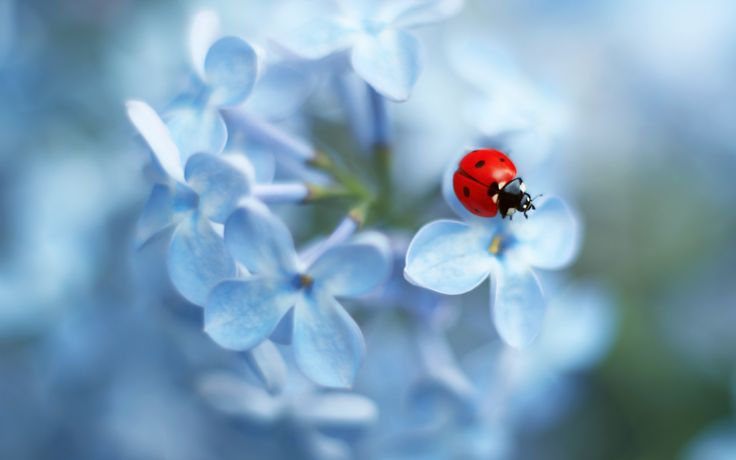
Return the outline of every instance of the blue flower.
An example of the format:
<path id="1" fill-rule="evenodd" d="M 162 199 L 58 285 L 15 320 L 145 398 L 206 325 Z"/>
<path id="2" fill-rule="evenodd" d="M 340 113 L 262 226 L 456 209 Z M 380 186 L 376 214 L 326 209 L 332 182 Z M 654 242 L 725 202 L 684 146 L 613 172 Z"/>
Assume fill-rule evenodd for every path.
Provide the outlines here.
<path id="1" fill-rule="evenodd" d="M 349 51 L 351 65 L 354 71 L 378 92 L 390 100 L 400 101 L 407 100 L 420 72 L 420 50 L 418 41 L 408 30 L 443 20 L 455 13 L 462 5 L 462 0 L 426 0 L 407 2 L 367 2 L 360 0 L 341 1 L 340 13 L 331 17 L 320 17 L 311 20 L 280 40 L 281 45 L 299 57 L 307 59 L 320 59 L 343 52 Z"/>
<path id="2" fill-rule="evenodd" d="M 549 198 L 539 204 L 535 213 L 530 218 L 509 222 L 498 219 L 480 219 L 468 213 L 457 200 L 446 179 L 443 189 L 448 203 L 468 221 L 438 220 L 425 225 L 413 238 L 406 256 L 405 276 L 410 282 L 443 294 L 454 295 L 469 292 L 491 276 L 491 296 L 494 323 L 500 336 L 512 346 L 520 347 L 529 344 L 541 330 L 545 307 L 545 302 L 541 286 L 533 268 L 550 270 L 559 269 L 571 263 L 577 253 L 580 237 L 579 225 L 571 210 L 558 198 Z"/>
<path id="3" fill-rule="evenodd" d="M 289 376 L 287 386 L 280 392 L 272 393 L 250 383 L 244 376 L 233 372 L 219 371 L 206 374 L 198 381 L 198 390 L 212 407 L 233 419 L 242 423 L 246 429 L 254 428 L 254 435 L 262 434 L 262 429 L 267 428 L 275 445 L 264 449 L 263 453 L 253 454 L 258 458 L 273 457 L 274 452 L 280 452 L 279 458 L 312 459 L 340 459 L 353 458 L 351 443 L 377 421 L 378 409 L 373 401 L 359 394 L 334 391 L 324 391 L 294 374 Z M 290 439 L 288 443 L 278 442 L 282 439 Z M 258 443 L 253 449 L 258 449 L 264 443 Z"/>
<path id="4" fill-rule="evenodd" d="M 170 276 L 175 287 L 187 300 L 202 306 L 211 288 L 221 280 L 237 276 L 236 264 L 225 247 L 222 237 L 213 223 L 223 223 L 237 205 L 238 201 L 251 193 L 252 169 L 244 156 L 218 156 L 202 153 L 192 155 L 183 166 L 183 158 L 163 122 L 151 107 L 141 101 L 129 101 L 127 105 L 128 115 L 132 122 L 149 146 L 158 164 L 170 179 L 170 183 L 155 185 L 141 215 L 139 222 L 137 239 L 140 245 L 167 228 L 175 227 L 169 249 L 167 263 Z"/>
<path id="5" fill-rule="evenodd" d="M 192 155 L 199 152 L 215 154 L 221 153 L 228 139 L 228 130 L 219 109 L 236 106 L 243 103 L 250 94 L 255 84 L 258 73 L 258 59 L 255 51 L 249 43 L 237 37 L 227 36 L 214 40 L 218 33 L 216 16 L 208 12 L 196 16 L 190 35 L 190 51 L 197 79 L 191 92 L 179 98 L 165 118 L 172 136 L 183 156 L 184 163 Z"/>
<path id="6" fill-rule="evenodd" d="M 510 54 L 502 47 L 494 43 L 487 37 L 465 38 L 451 42 L 449 53 L 450 62 L 456 73 L 472 85 L 476 89 L 466 109 L 468 122 L 484 137 L 517 159 L 522 159 L 526 165 L 537 165 L 548 157 L 555 145 L 567 130 L 570 118 L 567 109 L 554 91 L 532 81 L 521 70 Z"/>
<path id="7" fill-rule="evenodd" d="M 682 458 L 686 460 L 726 460 L 736 458 L 736 419 L 732 417 L 718 421 L 705 429 L 692 440 L 687 447 Z M 736 408 L 736 374 L 734 374 L 731 381 L 732 407 Z"/>
<path id="8" fill-rule="evenodd" d="M 335 297 L 353 297 L 366 293 L 378 285 L 389 275 L 390 262 L 384 242 L 377 234 L 372 238 L 334 245 L 328 248 L 309 265 L 298 258 L 289 229 L 262 204 L 253 200 L 245 200 L 225 223 L 225 241 L 233 256 L 255 276 L 240 280 L 225 281 L 214 288 L 205 308 L 205 331 L 222 347 L 237 350 L 248 350 L 270 336 L 282 320 L 289 321 L 291 338 L 296 362 L 303 373 L 318 384 L 334 387 L 349 387 L 352 382 L 364 352 L 362 332 Z"/>

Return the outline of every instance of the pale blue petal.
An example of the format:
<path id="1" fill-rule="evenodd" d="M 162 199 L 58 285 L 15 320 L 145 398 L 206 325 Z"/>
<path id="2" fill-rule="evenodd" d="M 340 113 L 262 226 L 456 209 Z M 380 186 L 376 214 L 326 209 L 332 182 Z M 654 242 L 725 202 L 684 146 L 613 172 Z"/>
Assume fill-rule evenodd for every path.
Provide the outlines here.
<path id="1" fill-rule="evenodd" d="M 335 392 L 328 392 L 324 393 L 314 392 L 303 398 L 295 409 L 296 416 L 319 429 L 328 430 L 338 430 L 366 428 L 378 420 L 378 409 L 373 401 L 364 396 L 355 393 Z"/>
<path id="2" fill-rule="evenodd" d="M 176 181 L 183 182 L 183 162 L 176 144 L 173 135 L 155 111 L 147 104 L 141 101 L 127 101 L 126 106 L 128 117 L 151 149 L 158 163 L 167 174 Z"/>
<path id="3" fill-rule="evenodd" d="M 365 343 L 359 327 L 339 303 L 327 293 L 313 292 L 303 297 L 297 304 L 294 313 L 293 349 L 297 364 L 302 373 L 313 381 L 326 387 L 346 388 L 350 387 L 360 366 L 365 349 Z"/>
<path id="4" fill-rule="evenodd" d="M 518 262 L 502 259 L 493 273 L 495 287 L 491 293 L 493 299 L 492 314 L 497 331 L 505 342 L 514 347 L 523 347 L 529 345 L 538 335 L 542 329 L 546 305 L 541 286 L 536 276 L 530 268 Z"/>
<path id="5" fill-rule="evenodd" d="M 225 414 L 261 424 L 271 423 L 282 413 L 283 407 L 282 401 L 272 396 L 264 389 L 251 384 L 240 375 L 229 372 L 212 372 L 205 375 L 196 382 L 198 390 L 206 401 L 215 409 Z"/>
<path id="6" fill-rule="evenodd" d="M 335 246 L 329 249 L 308 269 L 308 273 L 314 278 L 315 282 L 326 289 L 333 295 L 351 297 L 364 294 L 375 288 L 387 278 L 391 270 L 391 257 L 388 242 L 384 237 L 383 243 L 369 241 L 348 243 Z"/>
<path id="7" fill-rule="evenodd" d="M 392 2 L 388 5 L 398 5 L 394 10 L 384 13 L 393 22 L 393 26 L 401 28 L 406 28 L 419 27 L 434 24 L 446 20 L 459 12 L 463 5 L 463 0 L 413 0 L 415 1 Z"/>
<path id="8" fill-rule="evenodd" d="M 409 33 L 400 30 L 386 29 L 377 35 L 363 34 L 354 44 L 351 59 L 355 72 L 383 96 L 394 101 L 403 101 L 409 98 L 412 89 L 419 75 L 420 69 L 420 51 L 417 39 Z"/>
<path id="9" fill-rule="evenodd" d="M 337 52 L 347 49 L 352 45 L 357 33 L 357 29 L 354 25 L 342 20 L 333 18 L 315 18 L 293 31 L 278 40 L 279 45 L 296 56 L 306 59 L 320 59 Z"/>
<path id="10" fill-rule="evenodd" d="M 278 120 L 283 119 L 295 113 L 312 93 L 316 87 L 316 80 L 313 73 L 303 68 L 287 62 L 275 62 L 267 65 L 257 82 L 252 93 L 245 104 L 246 110 L 260 117 L 271 120 Z"/>
<path id="11" fill-rule="evenodd" d="M 269 211 L 262 203 L 254 200 L 247 200 L 236 210 L 226 222 L 225 227 L 225 240 L 228 247 L 235 258 L 252 272 L 259 274 L 296 274 L 298 263 L 293 241 L 289 230 L 283 222 Z"/>
<path id="12" fill-rule="evenodd" d="M 168 127 L 175 142 L 181 154 L 182 161 L 185 165 L 189 157 L 196 153 L 208 153 L 216 155 L 222 152 L 227 141 L 228 135 L 225 123 L 218 111 L 210 108 L 181 108 L 170 113 L 166 118 Z"/>
<path id="13" fill-rule="evenodd" d="M 136 245 L 141 246 L 158 233 L 181 220 L 187 211 L 193 211 L 196 207 L 196 195 L 184 185 L 178 184 L 176 188 L 163 185 L 155 185 L 139 217 L 136 232 Z"/>
<path id="14" fill-rule="evenodd" d="M 242 156 L 218 156 L 202 153 L 192 155 L 186 165 L 185 172 L 185 178 L 189 186 L 199 195 L 201 213 L 215 222 L 223 223 L 236 207 L 239 201 L 250 193 L 253 171 L 246 158 Z"/>
<path id="15" fill-rule="evenodd" d="M 257 76 L 257 56 L 255 50 L 246 42 L 239 38 L 230 36 L 222 38 L 215 42 L 209 50 L 205 59 L 205 66 L 206 80 L 212 91 L 209 101 L 214 106 L 227 106 L 236 105 L 244 101 L 252 90 Z"/>
<path id="16" fill-rule="evenodd" d="M 549 198 L 540 203 L 537 209 L 531 212 L 528 219 L 518 218 L 510 224 L 512 232 L 518 243 L 517 249 L 529 264 L 535 267 L 545 269 L 558 269 L 569 265 L 576 257 L 580 246 L 581 234 L 579 221 L 570 209 L 558 198 Z"/>
<path id="17" fill-rule="evenodd" d="M 208 335 L 222 347 L 234 350 L 247 350 L 257 345 L 270 336 L 283 316 L 294 304 L 296 297 L 296 285 L 287 279 L 256 277 L 251 279 L 221 282 L 213 289 L 205 307 L 204 328 Z"/>
<path id="18" fill-rule="evenodd" d="M 217 234 L 208 220 L 204 218 L 198 213 L 194 213 L 179 224 L 173 235 L 167 258 L 168 271 L 173 284 L 184 297 L 191 302 L 200 306 L 204 305 L 210 290 L 218 283 L 225 279 L 235 277 L 237 273 L 235 263 L 226 249 L 223 239 Z"/>
<path id="19" fill-rule="evenodd" d="M 190 60 L 200 79 L 206 79 L 206 74 L 204 66 L 206 56 L 211 46 L 220 34 L 220 29 L 219 18 L 215 12 L 211 10 L 203 10 L 196 12 L 193 18 L 189 33 L 189 44 Z"/>
<path id="20" fill-rule="evenodd" d="M 616 325 L 615 309 L 609 296 L 601 287 L 591 283 L 573 285 L 556 295 L 550 300 L 545 320 L 545 326 L 539 341 L 539 350 L 545 363 L 554 368 L 564 371 L 575 371 L 587 368 L 599 361 L 609 350 L 615 335 Z"/>
<path id="21" fill-rule="evenodd" d="M 290 345 L 292 340 L 293 324 L 293 308 L 290 311 L 286 313 L 270 337 L 273 342 L 284 345 Z"/>
<path id="22" fill-rule="evenodd" d="M 162 185 L 156 185 L 153 188 L 146 203 L 143 208 L 139 217 L 136 229 L 136 245 L 141 246 L 148 240 L 174 223 L 172 210 L 173 204 L 173 193 L 169 187 Z"/>
<path id="23" fill-rule="evenodd" d="M 281 354 L 276 346 L 269 340 L 265 340 L 257 346 L 246 352 L 246 361 L 249 367 L 268 391 L 274 393 L 281 390 L 286 380 L 288 371 L 286 364 Z"/>
<path id="24" fill-rule="evenodd" d="M 733 460 L 736 456 L 736 424 L 730 421 L 724 421 L 713 425 L 697 436 L 687 449 L 683 457 L 686 460 Z"/>
<path id="25" fill-rule="evenodd" d="M 440 293 L 453 295 L 467 292 L 475 288 L 489 276 L 493 260 L 488 250 L 493 234 L 486 233 L 480 228 L 472 227 L 465 223 L 448 220 L 438 220 L 430 223 L 421 228 L 410 244 L 406 257 L 405 277 L 412 283 Z"/>

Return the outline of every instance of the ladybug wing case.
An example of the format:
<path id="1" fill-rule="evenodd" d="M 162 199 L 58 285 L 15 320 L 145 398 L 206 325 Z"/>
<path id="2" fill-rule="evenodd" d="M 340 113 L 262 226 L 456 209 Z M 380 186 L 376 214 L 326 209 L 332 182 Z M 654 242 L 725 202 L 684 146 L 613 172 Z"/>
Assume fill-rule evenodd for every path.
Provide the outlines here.
<path id="1" fill-rule="evenodd" d="M 467 210 L 476 215 L 484 217 L 492 217 L 496 215 L 498 211 L 497 205 L 488 193 L 489 187 L 477 181 L 466 174 L 462 170 L 458 169 L 454 174 L 453 179 L 453 185 L 454 191 L 459 200 Z"/>
<path id="2" fill-rule="evenodd" d="M 480 149 L 468 153 L 461 161 L 458 169 L 453 176 L 453 185 L 455 194 L 466 209 L 474 214 L 484 217 L 492 217 L 497 214 L 498 208 L 494 199 L 498 192 L 500 184 L 504 184 L 516 177 L 516 167 L 508 157 L 499 151 L 491 149 Z"/>

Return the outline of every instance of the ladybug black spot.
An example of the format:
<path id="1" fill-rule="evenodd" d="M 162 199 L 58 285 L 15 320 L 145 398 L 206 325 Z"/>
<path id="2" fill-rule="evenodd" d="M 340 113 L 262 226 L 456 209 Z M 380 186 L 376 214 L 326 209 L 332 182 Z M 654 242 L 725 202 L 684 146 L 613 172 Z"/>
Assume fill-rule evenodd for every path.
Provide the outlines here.
<path id="1" fill-rule="evenodd" d="M 500 163 L 501 162 L 505 162 L 505 159 L 503 158 L 499 158 Z"/>
<path id="2" fill-rule="evenodd" d="M 466 198 L 470 196 L 470 191 L 468 187 L 464 187 L 463 189 L 463 193 Z"/>
<path id="3" fill-rule="evenodd" d="M 479 160 L 481 161 L 476 162 L 475 166 L 476 168 L 480 168 L 484 166 L 485 165 L 485 161 L 483 160 Z"/>
<path id="4" fill-rule="evenodd" d="M 475 208 L 473 208 L 476 213 L 480 213 L 480 210 L 479 209 L 474 207 Z"/>

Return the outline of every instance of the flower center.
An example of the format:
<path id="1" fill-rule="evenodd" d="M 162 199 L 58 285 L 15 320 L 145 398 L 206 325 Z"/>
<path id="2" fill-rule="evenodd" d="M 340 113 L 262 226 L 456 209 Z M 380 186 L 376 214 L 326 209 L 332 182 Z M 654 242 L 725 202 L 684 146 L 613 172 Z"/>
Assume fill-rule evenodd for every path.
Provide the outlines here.
<path id="1" fill-rule="evenodd" d="M 301 274 L 300 276 L 299 274 L 299 283 L 302 287 L 306 288 L 311 287 L 314 282 L 314 279 L 310 276 L 305 274 Z"/>
<path id="2" fill-rule="evenodd" d="M 502 238 L 499 236 L 495 236 L 492 240 L 488 248 L 488 252 L 491 254 L 496 255 L 500 252 L 501 248 Z"/>

